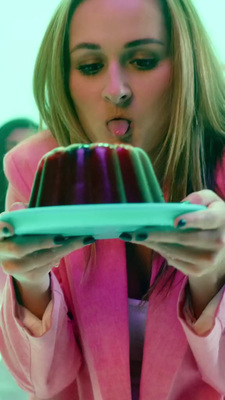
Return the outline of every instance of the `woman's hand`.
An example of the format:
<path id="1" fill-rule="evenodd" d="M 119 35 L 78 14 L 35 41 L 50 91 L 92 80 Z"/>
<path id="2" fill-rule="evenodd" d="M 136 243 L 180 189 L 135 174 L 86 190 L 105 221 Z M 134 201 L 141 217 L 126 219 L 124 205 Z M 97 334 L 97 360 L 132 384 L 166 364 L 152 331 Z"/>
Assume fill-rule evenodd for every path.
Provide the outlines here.
<path id="1" fill-rule="evenodd" d="M 187 223 L 180 228 L 180 232 L 176 232 L 162 233 L 164 232 L 150 234 L 149 238 L 154 244 L 155 250 L 161 253 L 167 260 L 169 264 L 183 272 L 187 276 L 200 277 L 204 275 L 213 274 L 219 278 L 225 274 L 225 202 L 217 195 L 213 192 L 209 190 L 203 190 L 199 192 L 193 193 L 184 199 L 184 201 L 189 201 L 194 204 L 199 204 L 207 206 L 207 210 L 186 214 L 181 216 L 174 221 L 175 228 L 182 219 Z M 198 230 L 190 232 L 184 230 L 188 228 L 193 228 Z"/>
<path id="2" fill-rule="evenodd" d="M 54 237 L 53 235 L 16 236 L 13 227 L 6 222 L 0 221 L 0 266 L 6 274 L 11 275 L 14 279 L 14 285 L 17 302 L 29 310 L 33 314 L 41 320 L 48 304 L 51 299 L 51 289 L 49 273 L 53 268 L 59 267 L 61 259 L 72 252 L 94 242 L 94 238 L 91 237 L 87 238 L 79 236 L 71 238 L 65 238 L 61 236 Z M 14 203 L 10 210 L 13 211 L 27 208 L 27 204 L 18 203 Z"/>
<path id="3" fill-rule="evenodd" d="M 212 274 L 219 279 L 225 275 L 225 202 L 213 192 L 209 190 L 204 190 L 193 193 L 186 197 L 183 201 L 188 201 L 194 204 L 198 204 L 207 206 L 207 210 L 181 215 L 173 222 L 176 228 L 180 220 L 187 222 L 180 227 L 180 231 L 172 232 L 161 231 L 159 232 L 150 232 L 146 240 L 141 244 L 154 250 L 162 255 L 167 260 L 168 264 L 183 272 L 186 276 L 199 277 Z M 186 231 L 187 228 L 195 228 L 197 231 Z M 140 244 L 140 241 L 133 239 L 132 243 Z"/>
<path id="4" fill-rule="evenodd" d="M 0 222 L 0 265 L 5 273 L 14 277 L 20 283 L 34 287 L 46 280 L 46 278 L 53 267 L 58 267 L 61 259 L 72 252 L 81 248 L 93 242 L 90 237 L 73 237 L 69 238 L 57 237 L 59 241 L 55 241 L 56 237 L 49 235 L 19 236 L 15 236 L 13 227 L 9 224 L 5 222 Z M 14 203 L 10 209 L 10 212 L 27 208 L 28 203 Z M 4 228 L 9 230 L 4 232 Z"/>
<path id="5" fill-rule="evenodd" d="M 203 211 L 185 214 L 175 219 L 174 224 L 175 227 L 179 226 L 180 231 L 172 232 L 161 231 L 159 232 L 151 232 L 146 236 L 145 241 L 141 244 L 154 250 L 163 256 L 169 264 L 189 277 L 188 282 L 191 302 L 194 315 L 198 319 L 202 312 L 208 304 L 225 284 L 225 202 L 216 194 L 209 190 L 203 190 L 189 195 L 182 201 L 188 201 L 194 204 L 204 205 L 208 208 Z M 133 243 L 140 244 L 140 240 L 136 236 L 135 240 L 132 240 Z M 189 228 L 197 229 L 194 231 L 188 231 Z"/>
<path id="6" fill-rule="evenodd" d="M 14 236 L 10 238 L 0 238 L 0 264 L 6 274 L 13 276 L 18 281 L 23 284 L 31 286 L 36 286 L 46 279 L 46 277 L 53 267 L 58 267 L 61 259 L 72 252 L 83 247 L 84 248 L 83 237 L 69 238 L 56 245 L 54 241 L 54 237 L 48 236 Z"/>

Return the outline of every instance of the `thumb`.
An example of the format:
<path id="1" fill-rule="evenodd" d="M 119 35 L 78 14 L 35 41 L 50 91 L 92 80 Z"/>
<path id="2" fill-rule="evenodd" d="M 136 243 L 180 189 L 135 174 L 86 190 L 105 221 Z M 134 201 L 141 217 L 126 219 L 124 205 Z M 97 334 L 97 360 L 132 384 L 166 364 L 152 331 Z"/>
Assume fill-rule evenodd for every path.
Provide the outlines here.
<path id="1" fill-rule="evenodd" d="M 13 203 L 11 207 L 9 209 L 10 213 L 12 211 L 22 210 L 23 209 L 27 209 L 28 207 L 28 203 L 18 202 L 14 203 Z"/>
<path id="2" fill-rule="evenodd" d="M 4 239 L 5 237 L 9 237 L 14 235 L 14 230 L 13 226 L 4 221 L 4 217 L 2 221 L 0 221 L 0 240 Z M 0 213 L 0 218 L 9 212 L 20 210 L 27 209 L 29 203 L 18 202 L 14 202 L 10 207 L 9 210 Z M 5 232 L 4 232 L 3 228 L 7 228 L 9 230 Z"/>
<path id="3" fill-rule="evenodd" d="M 213 204 L 218 201 L 222 202 L 222 200 L 217 194 L 210 190 L 206 189 L 203 190 L 189 194 L 186 198 L 182 200 L 182 202 L 187 201 L 188 201 L 193 204 L 199 205 L 203 205 L 207 207 L 211 206 Z"/>

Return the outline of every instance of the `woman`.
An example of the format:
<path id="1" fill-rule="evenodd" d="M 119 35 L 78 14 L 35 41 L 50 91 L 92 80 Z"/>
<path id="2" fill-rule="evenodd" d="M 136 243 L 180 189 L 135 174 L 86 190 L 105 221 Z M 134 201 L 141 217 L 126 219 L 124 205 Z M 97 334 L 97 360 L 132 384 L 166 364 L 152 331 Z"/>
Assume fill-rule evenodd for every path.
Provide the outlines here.
<path id="1" fill-rule="evenodd" d="M 34 93 L 42 118 L 50 130 L 37 134 L 26 145 L 22 144 L 5 157 L 5 173 L 9 182 L 7 197 L 7 210 L 12 210 L 24 203 L 28 203 L 37 164 L 43 154 L 57 146 L 93 142 L 124 143 L 125 121 L 107 125 L 108 121 L 116 118 L 132 120 L 133 126 L 127 140 L 131 145 L 143 148 L 150 157 L 167 201 L 179 202 L 184 200 L 208 206 L 206 211 L 181 216 L 173 222 L 182 229 L 169 236 L 166 232 L 143 234 L 133 239 L 127 231 L 120 238 L 127 240 L 101 240 L 86 247 L 87 242 L 77 239 L 58 244 L 54 249 L 52 237 L 13 237 L 13 227 L 2 223 L 6 236 L 2 238 L 0 250 L 1 265 L 8 276 L 4 291 L 1 318 L 0 342 L 3 359 L 18 383 L 34 399 L 146 400 L 223 399 L 225 395 L 224 334 L 225 327 L 224 298 L 225 254 L 225 188 L 224 184 L 225 164 L 224 158 L 225 130 L 224 112 L 225 96 L 223 73 L 211 47 L 210 42 L 191 1 L 121 0 L 62 1 L 47 29 L 37 60 L 34 76 Z M 95 254 L 95 264 L 86 265 L 86 256 Z M 135 306 L 143 299 L 145 307 L 141 310 Z M 185 231 L 186 227 L 198 228 L 195 232 Z"/>

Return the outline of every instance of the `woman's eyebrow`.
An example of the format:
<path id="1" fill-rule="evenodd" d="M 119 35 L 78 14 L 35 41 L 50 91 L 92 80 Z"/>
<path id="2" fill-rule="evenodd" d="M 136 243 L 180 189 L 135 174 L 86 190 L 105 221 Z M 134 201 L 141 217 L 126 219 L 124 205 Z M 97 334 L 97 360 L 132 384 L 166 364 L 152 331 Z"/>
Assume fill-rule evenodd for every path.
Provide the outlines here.
<path id="1" fill-rule="evenodd" d="M 127 43 L 124 45 L 124 49 L 130 49 L 130 48 L 142 45 L 153 43 L 159 44 L 164 46 L 165 44 L 161 41 L 157 39 L 150 38 L 146 38 L 144 39 L 140 39 Z M 98 44 L 92 43 L 88 43 L 84 42 L 86 43 L 81 43 L 75 46 L 70 52 L 71 53 L 72 53 L 77 50 L 82 49 L 97 50 L 101 50 L 101 48 Z"/>

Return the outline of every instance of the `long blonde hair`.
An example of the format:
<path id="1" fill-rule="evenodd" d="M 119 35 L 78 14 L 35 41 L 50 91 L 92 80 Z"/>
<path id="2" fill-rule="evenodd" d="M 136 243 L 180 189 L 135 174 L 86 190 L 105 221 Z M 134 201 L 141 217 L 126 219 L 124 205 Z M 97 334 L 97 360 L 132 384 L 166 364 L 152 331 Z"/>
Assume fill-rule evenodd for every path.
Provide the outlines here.
<path id="1" fill-rule="evenodd" d="M 164 165 L 164 174 L 160 183 L 163 189 L 170 188 L 168 201 L 179 202 L 191 191 L 198 191 L 208 187 L 207 176 L 207 142 L 213 143 L 214 139 L 224 144 L 225 134 L 225 80 L 221 65 L 212 43 L 191 0 L 158 0 L 164 17 L 170 45 L 170 55 L 173 67 L 173 73 L 170 103 L 171 107 L 171 115 L 168 130 L 160 146 L 157 157 L 152 166 Z M 40 114 L 40 130 L 43 130 L 43 121 L 51 132 L 60 146 L 67 146 L 73 143 L 90 143 L 79 121 L 69 90 L 69 73 L 70 69 L 69 46 L 69 31 L 72 17 L 77 7 L 83 0 L 63 0 L 58 7 L 49 24 L 40 47 L 34 71 L 33 86 L 34 95 Z M 91 245 L 92 250 L 96 245 Z"/>

